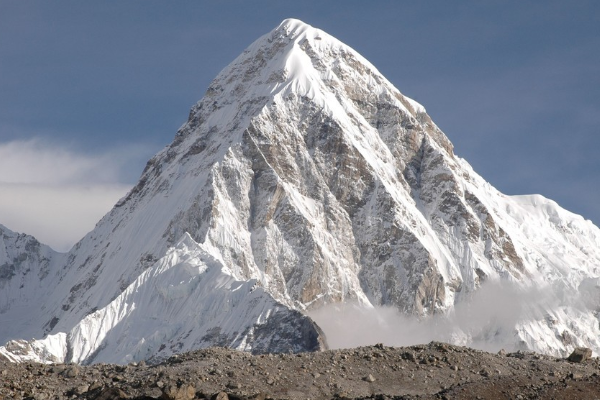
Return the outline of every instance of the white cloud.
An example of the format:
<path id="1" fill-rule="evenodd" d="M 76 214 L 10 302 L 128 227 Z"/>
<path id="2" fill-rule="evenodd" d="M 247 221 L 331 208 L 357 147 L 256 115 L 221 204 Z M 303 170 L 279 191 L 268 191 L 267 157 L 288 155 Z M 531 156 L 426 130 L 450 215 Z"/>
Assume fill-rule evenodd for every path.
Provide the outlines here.
<path id="1" fill-rule="evenodd" d="M 0 222 L 11 230 L 32 235 L 41 242 L 50 246 L 57 251 L 67 251 L 88 232 L 93 229 L 95 225 L 131 187 L 131 185 L 119 184 L 74 185 L 56 184 L 45 185 L 27 184 L 12 184 L 0 183 Z"/>
<path id="2" fill-rule="evenodd" d="M 67 250 L 93 228 L 99 220 L 134 185 L 125 179 L 133 165 L 140 164 L 134 169 L 140 169 L 135 174 L 140 173 L 145 159 L 149 151 L 145 146 L 128 146 L 98 154 L 89 155 L 69 148 L 34 140 L 16 141 L 0 144 L 0 223 L 14 231 L 33 235 L 41 242 L 61 251 Z"/>
<path id="3" fill-rule="evenodd" d="M 147 153 L 147 149 L 140 146 L 128 146 L 120 149 L 116 149 L 99 154 L 85 154 L 64 146 L 59 146 L 36 139 L 22 141 L 14 141 L 0 144 L 0 182 L 9 183 L 50 184 L 90 184 L 119 182 L 122 170 L 131 158 L 138 158 L 141 153 Z"/>
<path id="4" fill-rule="evenodd" d="M 515 337 L 515 330 L 518 323 L 525 320 L 533 320 L 543 318 L 544 310 L 554 308 L 558 301 L 559 292 L 551 288 L 526 290 L 508 282 L 490 282 L 456 305 L 450 314 L 438 314 L 431 317 L 421 318 L 400 313 L 396 308 L 388 307 L 367 308 L 354 304 L 332 304 L 307 313 L 324 330 L 330 348 L 350 348 L 381 343 L 392 346 L 407 346 L 435 341 L 440 341 L 463 345 L 490 351 L 504 350 L 511 351 L 518 349 Z M 578 299 L 564 299 L 565 304 L 575 305 Z"/>

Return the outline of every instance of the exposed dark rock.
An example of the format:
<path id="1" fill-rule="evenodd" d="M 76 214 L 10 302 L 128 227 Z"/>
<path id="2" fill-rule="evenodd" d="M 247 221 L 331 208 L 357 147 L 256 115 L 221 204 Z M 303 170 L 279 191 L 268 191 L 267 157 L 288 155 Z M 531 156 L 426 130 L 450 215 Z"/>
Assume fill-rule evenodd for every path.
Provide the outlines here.
<path id="1" fill-rule="evenodd" d="M 589 348 L 581 347 L 577 347 L 579 348 L 575 348 L 573 352 L 569 355 L 568 360 L 568 361 L 576 363 L 580 363 L 584 362 L 590 358 L 591 358 L 592 354 L 592 350 Z"/>
<path id="2" fill-rule="evenodd" d="M 170 385 L 165 388 L 162 394 L 162 399 L 167 400 L 190 400 L 194 399 L 196 392 L 195 387 L 190 384 L 183 384 L 181 385 Z"/>
<path id="3" fill-rule="evenodd" d="M 369 382 L 373 382 L 375 381 L 375 377 L 374 379 L 373 375 L 370 374 L 363 378 L 364 381 Z"/>
<path id="4" fill-rule="evenodd" d="M 229 400 L 229 396 L 224 392 L 220 392 L 216 394 L 210 399 L 213 400 Z"/>
<path id="5" fill-rule="evenodd" d="M 129 399 L 129 396 L 122 390 L 120 388 L 112 387 L 113 388 L 108 388 L 99 392 L 95 397 L 91 397 L 91 399 L 96 400 L 116 400 Z"/>

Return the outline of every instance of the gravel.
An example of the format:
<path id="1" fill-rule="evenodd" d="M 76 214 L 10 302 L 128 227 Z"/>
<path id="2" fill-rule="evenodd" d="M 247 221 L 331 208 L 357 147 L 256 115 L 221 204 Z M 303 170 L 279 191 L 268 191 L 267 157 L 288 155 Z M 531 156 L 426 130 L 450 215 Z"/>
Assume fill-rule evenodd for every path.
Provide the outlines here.
<path id="1" fill-rule="evenodd" d="M 565 399 L 600 398 L 599 360 L 592 358 L 579 363 L 529 352 L 501 353 L 496 354 L 437 342 L 427 344 L 408 347 L 387 347 L 382 345 L 311 353 L 253 355 L 223 348 L 213 348 L 177 355 L 154 365 L 143 363 L 124 365 L 96 364 L 89 366 L 26 363 L 16 364 L 0 361 L 0 400 L 17 399 L 55 400 L 70 399 L 93 399 L 100 400 L 129 399 L 148 400 L 153 399 L 176 400 L 209 399 L 230 400 L 255 399 L 472 399 Z"/>

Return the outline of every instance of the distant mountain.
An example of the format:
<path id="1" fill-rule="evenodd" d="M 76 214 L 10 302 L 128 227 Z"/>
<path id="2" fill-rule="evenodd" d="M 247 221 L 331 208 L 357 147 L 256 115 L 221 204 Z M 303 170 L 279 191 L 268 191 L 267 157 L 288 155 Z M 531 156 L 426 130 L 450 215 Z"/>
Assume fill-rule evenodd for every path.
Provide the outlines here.
<path id="1" fill-rule="evenodd" d="M 291 18 L 257 40 L 216 77 L 172 142 L 149 161 L 137 185 L 67 254 L 58 254 L 39 244 L 22 247 L 9 230 L 3 235 L 4 253 L 0 253 L 0 342 L 10 341 L 0 352 L 11 360 L 41 360 L 124 363 L 217 344 L 254 352 L 309 351 L 324 348 L 326 342 L 319 327 L 303 313 L 333 303 L 356 303 L 365 307 L 390 306 L 416 317 L 447 314 L 479 290 L 484 282 L 507 281 L 521 288 L 550 289 L 561 301 L 539 304 L 506 334 L 490 330 L 473 337 L 466 331 L 461 338 L 468 343 L 507 334 L 514 346 L 563 355 L 578 344 L 600 350 L 600 330 L 595 305 L 580 301 L 579 287 L 596 294 L 600 263 L 600 229 L 542 196 L 505 196 L 494 189 L 453 153 L 453 146 L 420 104 L 404 96 L 358 53 L 322 31 Z"/>

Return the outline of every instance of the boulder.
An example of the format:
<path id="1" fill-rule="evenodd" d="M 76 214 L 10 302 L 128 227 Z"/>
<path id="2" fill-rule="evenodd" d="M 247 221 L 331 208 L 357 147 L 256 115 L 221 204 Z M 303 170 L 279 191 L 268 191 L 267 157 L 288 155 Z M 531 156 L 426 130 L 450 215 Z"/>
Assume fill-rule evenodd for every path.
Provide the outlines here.
<path id="1" fill-rule="evenodd" d="M 592 354 L 592 350 L 590 348 L 582 347 L 578 347 L 574 349 L 574 351 L 568 356 L 568 361 L 576 363 L 580 363 L 584 362 L 590 358 L 591 358 Z"/>

